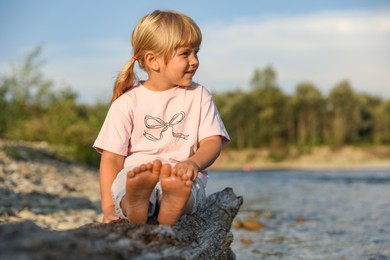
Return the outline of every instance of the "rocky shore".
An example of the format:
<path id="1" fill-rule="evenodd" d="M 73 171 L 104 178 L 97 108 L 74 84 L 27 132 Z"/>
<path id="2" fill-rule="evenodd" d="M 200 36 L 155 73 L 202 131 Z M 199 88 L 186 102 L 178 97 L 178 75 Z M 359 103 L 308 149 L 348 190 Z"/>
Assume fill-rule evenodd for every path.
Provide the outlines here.
<path id="1" fill-rule="evenodd" d="M 129 225 L 124 219 L 106 224 L 100 223 L 101 218 L 98 170 L 87 166 L 58 159 L 45 143 L 10 142 L 0 139 L 0 259 L 83 259 L 87 258 L 100 259 L 232 259 L 236 258 L 230 247 L 234 239 L 231 229 L 232 223 L 243 202 L 243 198 L 235 195 L 231 188 L 226 188 L 207 197 L 205 204 L 197 213 L 183 216 L 174 226 L 154 225 Z"/>
<path id="2" fill-rule="evenodd" d="M 315 147 L 299 150 L 296 148 L 291 148 L 287 150 L 275 151 L 271 151 L 268 149 L 252 149 L 238 150 L 224 149 L 220 156 L 211 168 L 216 170 L 223 169 L 240 169 L 244 170 L 267 169 L 305 169 L 309 170 L 316 169 L 359 169 L 390 168 L 390 146 L 371 146 L 363 147 L 347 146 L 336 148 L 332 148 L 327 145 L 322 147 Z"/>
<path id="3" fill-rule="evenodd" d="M 75 228 L 86 224 L 100 221 L 102 217 L 100 207 L 100 199 L 98 177 L 98 170 L 84 165 L 57 159 L 46 143 L 13 142 L 0 139 L 0 222 L 18 222 L 24 220 L 31 220 L 41 227 L 56 230 L 65 230 Z"/>
<path id="4" fill-rule="evenodd" d="M 99 223 L 102 217 L 100 207 L 100 199 L 98 177 L 98 169 L 57 158 L 55 154 L 46 143 L 15 142 L 0 139 L 0 225 L 11 227 L 8 223 L 15 223 L 30 220 L 40 227 L 46 230 L 69 230 L 92 223 Z M 245 168 L 245 167 L 262 168 L 282 167 L 291 168 L 315 168 L 323 165 L 324 169 L 335 167 L 343 168 L 360 167 L 388 167 L 390 163 L 390 148 L 386 147 L 361 150 L 349 147 L 336 151 L 320 148 L 312 153 L 278 164 L 272 164 L 266 160 L 267 156 L 257 151 L 242 151 L 238 153 L 224 153 L 214 167 L 214 169 Z M 235 242 L 232 246 L 233 252 L 244 255 L 248 252 L 255 255 L 261 254 L 255 249 L 261 238 L 267 239 L 267 235 L 259 236 L 259 232 L 273 233 L 272 229 L 266 228 L 267 221 L 263 224 L 259 220 L 268 220 L 272 222 L 279 221 L 277 213 L 266 210 L 239 213 L 233 223 L 233 231 Z M 306 222 L 306 216 L 299 216 L 291 222 L 300 225 Z M 15 245 L 21 244 L 15 241 Z"/>
<path id="5" fill-rule="evenodd" d="M 98 169 L 73 162 L 68 162 L 57 158 L 48 144 L 4 140 L 0 139 L 0 222 L 19 222 L 25 220 L 31 220 L 41 227 L 56 230 L 67 230 L 91 223 L 101 221 L 102 217 L 100 206 L 100 198 L 98 178 Z M 240 169 L 273 168 L 277 167 L 284 168 L 333 168 L 370 167 L 390 167 L 390 148 L 383 147 L 366 149 L 358 149 L 347 147 L 333 152 L 326 148 L 317 148 L 310 154 L 306 154 L 295 159 L 291 158 L 283 162 L 277 163 L 270 162 L 264 151 L 243 151 L 239 152 L 225 151 L 211 169 Z"/>

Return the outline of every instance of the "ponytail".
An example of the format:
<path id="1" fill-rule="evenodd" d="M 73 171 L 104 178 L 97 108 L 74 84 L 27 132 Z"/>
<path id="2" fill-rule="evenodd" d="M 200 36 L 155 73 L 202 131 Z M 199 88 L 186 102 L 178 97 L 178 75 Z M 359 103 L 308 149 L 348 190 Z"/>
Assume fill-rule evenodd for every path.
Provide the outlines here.
<path id="1" fill-rule="evenodd" d="M 123 94 L 133 86 L 137 78 L 134 71 L 134 66 L 137 59 L 134 55 L 123 67 L 117 77 L 114 85 L 113 94 L 111 101 L 111 103 L 112 103 Z"/>
<path id="2" fill-rule="evenodd" d="M 138 61 L 139 68 L 142 69 L 148 73 L 144 59 L 146 53 L 150 51 L 157 55 L 162 55 L 167 63 L 177 48 L 182 46 L 199 47 L 202 40 L 202 35 L 200 29 L 190 17 L 175 11 L 163 11 L 158 10 L 146 15 L 139 21 L 132 34 L 131 43 L 134 55 L 124 66 L 117 77 L 115 83 L 111 103 L 135 85 L 137 78 L 134 69 L 135 62 Z"/>

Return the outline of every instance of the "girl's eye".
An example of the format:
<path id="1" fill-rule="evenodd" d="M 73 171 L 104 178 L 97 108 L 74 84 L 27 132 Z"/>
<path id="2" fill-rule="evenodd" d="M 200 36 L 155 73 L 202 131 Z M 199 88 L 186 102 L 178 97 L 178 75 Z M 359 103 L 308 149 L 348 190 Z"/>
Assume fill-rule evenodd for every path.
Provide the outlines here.
<path id="1" fill-rule="evenodd" d="M 196 49 L 192 51 L 192 50 L 183 51 L 181 54 L 183 56 L 187 57 L 191 55 L 191 53 L 195 53 L 193 54 L 197 55 L 199 51 L 199 49 Z"/>

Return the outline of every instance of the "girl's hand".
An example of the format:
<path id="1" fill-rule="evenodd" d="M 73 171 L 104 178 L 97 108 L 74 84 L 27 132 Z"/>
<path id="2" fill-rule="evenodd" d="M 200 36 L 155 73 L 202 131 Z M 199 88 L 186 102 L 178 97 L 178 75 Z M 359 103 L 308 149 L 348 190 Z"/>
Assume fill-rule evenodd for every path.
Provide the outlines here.
<path id="1" fill-rule="evenodd" d="M 179 176 L 186 175 L 189 180 L 194 181 L 197 177 L 200 170 L 199 166 L 194 162 L 190 160 L 186 160 L 176 164 L 174 168 L 177 172 Z"/>
<path id="2" fill-rule="evenodd" d="M 112 209 L 108 210 L 109 211 L 103 213 L 103 218 L 102 222 L 104 223 L 108 223 L 114 221 L 114 220 L 118 220 L 119 218 L 115 211 L 115 209 Z"/>

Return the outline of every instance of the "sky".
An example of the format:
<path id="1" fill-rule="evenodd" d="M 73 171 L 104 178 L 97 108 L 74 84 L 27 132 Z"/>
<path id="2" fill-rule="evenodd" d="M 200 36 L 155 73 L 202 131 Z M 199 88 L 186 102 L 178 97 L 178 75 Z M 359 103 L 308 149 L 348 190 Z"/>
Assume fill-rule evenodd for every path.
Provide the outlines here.
<path id="1" fill-rule="evenodd" d="M 348 80 L 354 90 L 385 98 L 390 98 L 390 0 L 329 0 L 325 1 L 297 0 L 252 0 L 236 1 L 206 0 L 190 1 L 168 0 L 133 1 L 117 0 L 106 1 L 100 0 L 69 0 L 65 1 L 53 0 L 0 0 L 0 76 L 9 75 L 11 71 L 11 64 L 20 64 L 28 52 L 39 46 L 43 47 L 40 59 L 46 61 L 42 68 L 45 78 L 53 80 L 55 89 L 70 86 L 78 95 L 78 100 L 83 103 L 93 103 L 97 101 L 108 101 L 111 97 L 113 84 L 118 73 L 122 67 L 132 56 L 130 37 L 135 25 L 142 16 L 156 9 L 181 11 L 193 18 L 202 30 L 203 40 L 199 54 L 200 66 L 194 80 L 204 85 L 211 91 L 221 92 L 240 89 L 245 91 L 250 89 L 249 83 L 255 68 L 262 69 L 270 65 L 276 72 L 278 86 L 287 94 L 293 94 L 298 84 L 304 82 L 311 82 L 326 96 L 335 85 L 344 80 Z M 141 79 L 146 77 L 145 73 L 140 73 Z"/>

